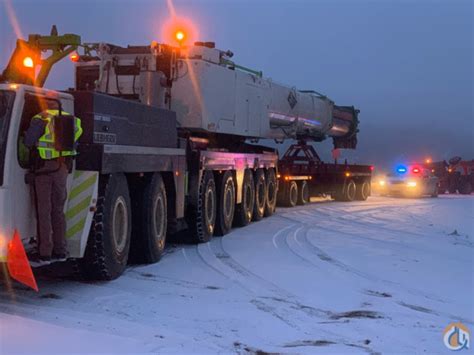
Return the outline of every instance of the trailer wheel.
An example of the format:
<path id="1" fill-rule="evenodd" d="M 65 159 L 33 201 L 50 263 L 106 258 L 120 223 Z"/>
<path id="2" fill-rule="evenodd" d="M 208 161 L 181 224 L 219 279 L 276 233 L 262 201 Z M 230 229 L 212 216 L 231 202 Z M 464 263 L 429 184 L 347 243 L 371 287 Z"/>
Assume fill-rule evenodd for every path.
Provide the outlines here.
<path id="1" fill-rule="evenodd" d="M 217 176 L 217 194 L 218 208 L 216 216 L 216 222 L 215 235 L 222 236 L 226 234 L 230 231 L 234 217 L 235 207 L 235 183 L 232 171 L 229 170 Z"/>
<path id="2" fill-rule="evenodd" d="M 356 186 L 355 181 L 351 180 L 347 182 L 345 186 L 343 185 L 340 186 L 338 191 L 335 193 L 334 197 L 336 201 L 343 201 L 350 202 L 354 200 L 356 195 Z"/>
<path id="3" fill-rule="evenodd" d="M 356 191 L 355 198 L 356 200 L 365 201 L 370 196 L 370 192 L 371 188 L 369 183 L 366 181 L 356 185 Z"/>
<path id="4" fill-rule="evenodd" d="M 198 243 L 208 242 L 212 237 L 215 229 L 216 213 L 216 205 L 217 201 L 216 194 L 216 189 L 214 177 L 212 171 L 208 171 L 203 172 L 203 173 L 199 187 L 195 209 L 190 213 L 190 225 L 192 236 L 192 241 Z"/>
<path id="5" fill-rule="evenodd" d="M 298 195 L 297 204 L 300 205 L 304 205 L 309 202 L 310 197 L 309 194 L 309 189 L 308 182 L 305 180 L 304 180 L 300 182 L 298 191 Z"/>
<path id="6" fill-rule="evenodd" d="M 143 263 L 154 263 L 160 260 L 166 243 L 167 223 L 167 199 L 165 186 L 160 173 L 154 173 L 151 178 L 137 194 L 133 194 L 133 239 L 131 247 L 131 254 L 133 257 L 133 261 Z"/>
<path id="7" fill-rule="evenodd" d="M 247 169 L 246 168 L 242 185 L 242 200 L 241 204 L 237 205 L 235 212 L 235 222 L 237 226 L 246 226 L 251 222 L 253 213 L 255 196 L 255 189 L 253 175 L 251 170 Z"/>
<path id="8" fill-rule="evenodd" d="M 266 191 L 267 193 L 266 186 L 265 173 L 263 169 L 257 169 L 255 175 L 254 179 L 255 187 L 255 201 L 253 215 L 253 220 L 257 221 L 261 220 L 264 216 L 266 205 Z"/>
<path id="9" fill-rule="evenodd" d="M 296 181 L 290 181 L 284 183 L 283 189 L 279 191 L 279 205 L 286 207 L 295 207 L 297 203 L 298 199 L 298 187 Z"/>
<path id="10" fill-rule="evenodd" d="M 276 207 L 277 201 L 277 182 L 275 170 L 271 168 L 266 171 L 266 195 L 265 202 L 266 200 L 265 207 L 265 216 L 271 216 L 274 212 Z"/>
<path id="11" fill-rule="evenodd" d="M 466 195 L 471 194 L 472 191 L 472 187 L 471 183 L 467 180 L 462 179 L 459 185 L 459 186 L 458 190 L 460 194 Z"/>
<path id="12" fill-rule="evenodd" d="M 126 268 L 129 254 L 132 221 L 131 216 L 131 205 L 126 177 L 122 174 L 112 174 L 108 178 L 102 179 L 99 194 L 96 210 L 88 240 L 84 258 L 79 260 L 79 266 L 81 274 L 87 279 L 94 280 L 111 280 L 120 276 Z"/>

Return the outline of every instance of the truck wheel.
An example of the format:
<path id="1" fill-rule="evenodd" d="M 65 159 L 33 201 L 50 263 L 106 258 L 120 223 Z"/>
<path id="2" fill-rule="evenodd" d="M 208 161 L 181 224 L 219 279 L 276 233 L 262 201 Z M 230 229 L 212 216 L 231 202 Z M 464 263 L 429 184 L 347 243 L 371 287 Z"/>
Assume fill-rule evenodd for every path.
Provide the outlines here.
<path id="1" fill-rule="evenodd" d="M 218 175 L 217 182 L 217 194 L 218 208 L 216 216 L 216 222 L 215 235 L 222 236 L 228 233 L 231 229 L 234 216 L 235 208 L 235 183 L 232 172 L 230 170 Z"/>
<path id="2" fill-rule="evenodd" d="M 251 170 L 247 169 L 246 168 L 242 185 L 242 200 L 241 204 L 237 205 L 234 218 L 237 226 L 246 226 L 251 222 L 252 218 L 254 205 L 255 195 L 255 189 L 253 175 Z"/>
<path id="3" fill-rule="evenodd" d="M 354 200 L 356 195 L 356 186 L 355 181 L 351 180 L 347 182 L 345 186 L 342 185 L 339 189 L 334 195 L 334 199 L 337 201 L 343 201 L 350 202 Z"/>
<path id="4" fill-rule="evenodd" d="M 87 279 L 94 280 L 111 280 L 120 276 L 126 268 L 129 254 L 132 221 L 131 216 L 131 205 L 127 181 L 123 174 L 113 174 L 101 181 L 98 201 L 91 228 L 84 257 L 79 262 L 80 271 Z"/>
<path id="5" fill-rule="evenodd" d="M 261 220 L 264 216 L 266 205 L 266 188 L 265 173 L 263 169 L 257 169 L 254 177 L 255 189 L 255 201 L 253 215 L 253 221 L 257 221 Z"/>
<path id="6" fill-rule="evenodd" d="M 304 205 L 309 202 L 309 191 L 308 182 L 305 180 L 304 180 L 300 182 L 298 192 L 299 192 L 298 195 L 297 204 L 300 205 Z"/>
<path id="7" fill-rule="evenodd" d="M 279 205 L 286 207 L 295 207 L 297 203 L 298 199 L 298 187 L 296 181 L 288 181 L 290 182 L 285 182 L 283 188 L 279 193 Z"/>
<path id="8" fill-rule="evenodd" d="M 215 229 L 216 213 L 216 206 L 217 202 L 215 180 L 212 171 L 204 171 L 199 186 L 197 200 L 197 204 L 194 209 L 190 214 L 190 225 L 192 236 L 192 241 L 198 243 L 208 242 L 212 237 Z"/>
<path id="9" fill-rule="evenodd" d="M 472 186 L 470 182 L 466 180 L 462 180 L 459 185 L 459 189 L 458 190 L 460 194 L 466 195 L 471 194 L 472 190 Z"/>
<path id="10" fill-rule="evenodd" d="M 369 183 L 366 181 L 356 185 L 356 191 L 355 198 L 356 200 L 365 201 L 370 196 L 370 192 L 371 188 Z"/>
<path id="11" fill-rule="evenodd" d="M 154 263 L 160 260 L 166 243 L 167 221 L 167 199 L 165 186 L 160 173 L 154 173 L 148 183 L 144 184 L 144 188 L 137 192 L 137 195 L 133 194 L 133 239 L 131 247 L 131 253 L 134 262 L 145 263 Z"/>
<path id="12" fill-rule="evenodd" d="M 277 201 L 277 182 L 275 170 L 271 168 L 266 171 L 266 196 L 265 200 L 266 202 L 265 207 L 265 211 L 264 216 L 271 216 L 274 212 L 276 207 Z"/>

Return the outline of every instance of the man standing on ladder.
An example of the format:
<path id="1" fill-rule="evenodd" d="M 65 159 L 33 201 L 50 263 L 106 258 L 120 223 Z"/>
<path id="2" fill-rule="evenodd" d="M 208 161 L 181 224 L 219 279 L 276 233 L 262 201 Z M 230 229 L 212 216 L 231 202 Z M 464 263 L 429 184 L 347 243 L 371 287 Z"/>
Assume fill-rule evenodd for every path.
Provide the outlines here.
<path id="1" fill-rule="evenodd" d="M 72 164 L 76 151 L 77 142 L 82 133 L 81 123 L 80 119 L 59 110 L 46 110 L 33 117 L 24 138 L 24 145 L 30 149 L 30 164 L 34 179 L 34 189 L 36 198 L 38 246 L 38 251 L 30 258 L 32 266 L 40 266 L 47 265 L 54 261 L 64 261 L 68 258 L 66 240 L 66 224 L 64 212 L 64 208 L 67 197 L 67 176 L 72 168 Z"/>

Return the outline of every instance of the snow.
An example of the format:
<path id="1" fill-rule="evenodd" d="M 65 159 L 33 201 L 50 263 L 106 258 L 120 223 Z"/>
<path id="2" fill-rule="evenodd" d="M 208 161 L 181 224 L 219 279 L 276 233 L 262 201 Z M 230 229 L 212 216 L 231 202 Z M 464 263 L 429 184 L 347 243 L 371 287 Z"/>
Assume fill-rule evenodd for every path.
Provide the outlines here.
<path id="1" fill-rule="evenodd" d="M 306 206 L 279 210 L 274 216 L 233 231 L 223 238 L 215 238 L 208 244 L 171 246 L 162 261 L 154 265 L 130 267 L 122 278 L 108 283 L 86 283 L 52 276 L 52 271 L 38 274 L 40 294 L 16 285 L 5 284 L 0 294 L 0 353 L 127 353 L 251 353 L 259 351 L 285 353 L 450 353 L 442 341 L 442 331 L 450 322 L 460 321 L 474 331 L 474 196 L 440 196 L 440 198 L 408 199 L 372 197 L 366 202 L 340 203 L 321 200 Z"/>

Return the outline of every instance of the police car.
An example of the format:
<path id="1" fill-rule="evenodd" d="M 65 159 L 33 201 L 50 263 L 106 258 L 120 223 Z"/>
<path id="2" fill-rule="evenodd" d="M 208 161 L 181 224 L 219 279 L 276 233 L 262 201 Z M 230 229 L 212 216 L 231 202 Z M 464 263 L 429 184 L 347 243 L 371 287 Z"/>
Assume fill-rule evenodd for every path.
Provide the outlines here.
<path id="1" fill-rule="evenodd" d="M 407 166 L 401 165 L 396 168 L 395 172 L 378 181 L 378 190 L 383 197 L 389 195 L 394 196 L 417 197 L 427 196 L 436 197 L 438 196 L 439 178 L 435 176 L 431 169 L 427 169 L 420 165 Z"/>

